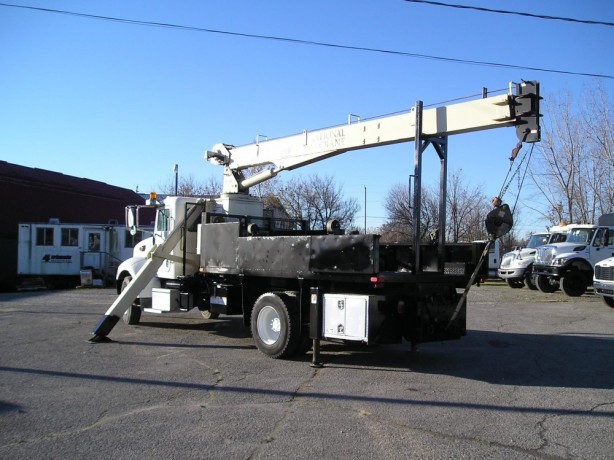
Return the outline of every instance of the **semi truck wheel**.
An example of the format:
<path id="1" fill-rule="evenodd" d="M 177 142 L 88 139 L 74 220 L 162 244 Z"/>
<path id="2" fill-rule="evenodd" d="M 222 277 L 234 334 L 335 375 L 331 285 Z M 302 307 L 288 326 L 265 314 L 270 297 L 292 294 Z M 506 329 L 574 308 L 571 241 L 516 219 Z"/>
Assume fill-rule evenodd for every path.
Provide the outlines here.
<path id="1" fill-rule="evenodd" d="M 122 317 L 123 322 L 129 325 L 134 325 L 139 323 L 141 315 L 141 309 L 138 305 L 136 299 L 131 305 L 124 313 Z M 132 276 L 128 275 L 123 278 L 121 286 L 121 293 L 125 290 L 132 280 Z"/>
<path id="2" fill-rule="evenodd" d="M 527 270 L 528 274 L 524 276 L 524 282 L 525 286 L 531 290 L 538 290 L 538 287 L 536 286 L 535 277 L 532 273 L 532 270 L 530 266 Z"/>
<path id="3" fill-rule="evenodd" d="M 256 300 L 251 316 L 251 329 L 254 340 L 258 349 L 266 355 L 272 358 L 280 358 L 292 356 L 301 342 L 301 330 L 298 317 L 298 304 L 296 299 L 286 294 L 265 293 Z"/>
<path id="4" fill-rule="evenodd" d="M 571 297 L 576 297 L 580 296 L 585 293 L 588 286 L 586 278 L 581 271 L 572 269 L 566 272 L 562 277 L 560 282 L 562 291 L 567 295 Z"/>
<path id="5" fill-rule="evenodd" d="M 507 278 L 506 281 L 507 285 L 511 288 L 516 289 L 524 287 L 524 283 L 522 279 L 518 278 Z"/>
<path id="6" fill-rule="evenodd" d="M 551 281 L 551 279 L 545 275 L 537 275 L 535 278 L 536 285 L 541 292 L 547 293 L 551 293 L 555 292 L 558 288 L 558 283 Z"/>
<path id="7" fill-rule="evenodd" d="M 610 297 L 604 296 L 603 299 L 604 303 L 608 306 L 614 308 L 614 297 Z"/>

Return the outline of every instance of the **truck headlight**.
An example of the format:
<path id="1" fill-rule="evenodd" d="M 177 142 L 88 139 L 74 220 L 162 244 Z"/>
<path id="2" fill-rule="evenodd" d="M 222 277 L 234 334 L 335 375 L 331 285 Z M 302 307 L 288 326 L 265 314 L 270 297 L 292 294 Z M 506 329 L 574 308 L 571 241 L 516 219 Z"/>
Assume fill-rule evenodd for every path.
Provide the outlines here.
<path id="1" fill-rule="evenodd" d="M 566 264 L 567 260 L 567 258 L 565 257 L 561 257 L 559 258 L 555 258 L 552 263 L 553 266 L 562 266 Z"/>

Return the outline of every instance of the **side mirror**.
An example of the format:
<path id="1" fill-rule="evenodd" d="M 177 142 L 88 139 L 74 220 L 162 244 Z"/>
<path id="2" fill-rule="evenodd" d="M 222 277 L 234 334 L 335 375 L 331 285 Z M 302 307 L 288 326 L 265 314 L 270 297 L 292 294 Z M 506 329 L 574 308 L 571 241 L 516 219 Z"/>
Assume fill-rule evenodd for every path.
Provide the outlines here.
<path id="1" fill-rule="evenodd" d="M 127 206 L 126 209 L 126 227 L 130 230 L 130 234 L 134 236 L 137 232 L 137 225 L 136 210 L 134 206 Z"/>

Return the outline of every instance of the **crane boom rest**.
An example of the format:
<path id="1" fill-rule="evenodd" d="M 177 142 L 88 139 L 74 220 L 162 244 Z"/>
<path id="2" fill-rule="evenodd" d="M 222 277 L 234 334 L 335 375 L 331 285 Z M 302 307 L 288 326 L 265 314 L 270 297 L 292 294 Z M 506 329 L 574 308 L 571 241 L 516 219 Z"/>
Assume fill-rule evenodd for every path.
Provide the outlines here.
<path id="1" fill-rule="evenodd" d="M 530 81 L 511 86 L 508 94 L 424 110 L 419 100 L 410 112 L 366 120 L 347 120 L 349 124 L 236 147 L 219 143 L 205 154 L 206 159 L 224 166 L 223 192 L 218 198 L 167 197 L 163 204 L 154 201 L 150 206 L 157 210 L 154 236 L 135 247 L 134 256 L 118 266 L 116 281 L 119 296 L 92 330 L 92 343 L 108 341 L 107 336 L 122 316 L 126 324 L 138 324 L 142 311 L 161 314 L 198 308 L 205 318 L 216 318 L 219 314 L 242 315 L 260 351 L 275 359 L 306 351 L 313 342 L 313 363 L 319 364 L 320 340 L 374 343 L 399 343 L 404 337 L 415 347 L 418 343 L 461 338 L 466 332 L 466 297 L 457 292 L 473 281 L 485 244 L 445 244 L 445 230 L 448 135 L 515 126 L 519 142 L 539 142 L 539 83 Z M 264 217 L 262 201 L 247 194 L 250 187 L 287 171 L 346 152 L 414 140 L 414 182 L 413 205 L 415 238 L 413 244 L 381 244 L 378 235 L 345 234 L 337 222 L 330 222 L 326 229 L 310 230 L 306 221 Z M 438 244 L 420 245 L 420 222 L 422 153 L 432 144 L 441 161 Z M 511 220 L 499 213 L 487 224 L 488 232 L 496 238 L 511 227 Z M 128 206 L 127 221 L 132 230 L 138 228 L 138 210 L 146 206 Z M 260 172 L 246 178 L 246 169 L 264 167 Z"/>

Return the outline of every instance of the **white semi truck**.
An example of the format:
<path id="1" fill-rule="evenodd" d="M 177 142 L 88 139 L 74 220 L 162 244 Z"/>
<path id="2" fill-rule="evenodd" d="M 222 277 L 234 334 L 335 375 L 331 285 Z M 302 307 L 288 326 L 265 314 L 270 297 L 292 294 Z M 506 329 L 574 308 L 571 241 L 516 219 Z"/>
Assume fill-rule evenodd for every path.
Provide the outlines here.
<path id="1" fill-rule="evenodd" d="M 470 285 L 485 249 L 484 244 L 445 244 L 445 231 L 448 135 L 505 127 L 516 127 L 519 142 L 539 142 L 539 83 L 525 82 L 510 87 L 509 93 L 423 111 L 420 101 L 408 112 L 290 136 L 237 147 L 219 143 L 205 154 L 207 160 L 224 166 L 223 192 L 220 196 L 201 198 L 169 197 L 162 203 L 150 202 L 158 209 L 153 237 L 136 246 L 133 257 L 117 268 L 118 297 L 93 329 L 91 342 L 104 342 L 120 318 L 130 325 L 139 322 L 142 312 L 162 313 L 197 308 L 209 319 L 220 314 L 241 315 L 259 350 L 271 358 L 287 357 L 312 347 L 314 364 L 318 363 L 320 339 L 376 343 L 400 342 L 403 337 L 414 345 L 422 342 L 457 339 L 466 334 L 466 296 L 458 291 Z M 414 189 L 413 198 L 415 241 L 411 244 L 383 245 L 376 234 L 346 234 L 336 221 L 329 222 L 325 229 L 311 230 L 305 221 L 264 218 L 262 201 L 248 194 L 249 188 L 282 172 L 353 150 L 414 141 Z M 432 145 L 440 159 L 440 224 L 437 244 L 422 245 L 420 239 L 422 153 Z M 492 242 L 511 228 L 513 216 L 505 203 L 493 209 L 485 223 Z M 127 208 L 129 223 L 136 229 L 137 207 Z M 247 178 L 245 172 L 254 167 L 269 167 Z"/>
<path id="2" fill-rule="evenodd" d="M 571 225 L 565 242 L 550 244 L 537 248 L 537 252 L 533 267 L 536 285 L 544 293 L 554 292 L 560 287 L 566 295 L 573 297 L 581 296 L 593 282 L 594 268 L 597 262 L 614 256 L 614 214 L 603 214 L 598 220 L 597 225 L 583 224 L 577 224 Z"/>
<path id="3" fill-rule="evenodd" d="M 593 281 L 593 287 L 596 295 L 602 296 L 604 303 L 609 306 L 614 308 L 614 257 L 610 257 L 595 264 L 595 267 Z"/>
<path id="4" fill-rule="evenodd" d="M 537 247 L 547 244 L 561 242 L 565 241 L 567 230 L 565 227 L 558 226 L 550 228 L 550 232 L 540 233 L 536 233 L 532 235 L 524 248 L 519 247 L 503 255 L 498 272 L 499 278 L 504 279 L 510 288 L 522 288 L 524 285 L 533 290 L 537 290 L 532 271 L 535 256 L 537 252 Z"/>

